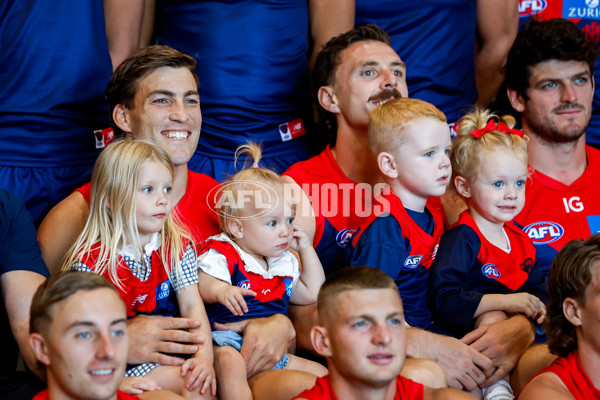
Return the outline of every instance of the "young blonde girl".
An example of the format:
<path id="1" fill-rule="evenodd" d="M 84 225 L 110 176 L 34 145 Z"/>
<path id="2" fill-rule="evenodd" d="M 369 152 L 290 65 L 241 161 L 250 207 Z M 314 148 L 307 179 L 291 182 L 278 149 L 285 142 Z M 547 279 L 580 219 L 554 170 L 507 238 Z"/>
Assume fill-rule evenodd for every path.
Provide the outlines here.
<path id="1" fill-rule="evenodd" d="M 253 159 L 252 166 L 238 172 L 224 184 L 217 200 L 217 206 L 222 233 L 207 240 L 208 250 L 199 257 L 199 286 L 202 297 L 207 303 L 207 311 L 211 322 L 225 323 L 270 316 L 276 313 L 287 313 L 288 301 L 297 304 L 311 304 L 316 302 L 318 291 L 325 278 L 322 267 L 310 240 L 303 229 L 293 224 L 295 209 L 281 179 L 276 173 L 258 166 L 261 156 L 261 148 L 253 143 L 238 148 L 235 156 L 247 155 Z M 231 331 L 215 331 L 212 336 L 215 343 L 215 366 L 221 399 L 253 399 L 247 383 L 245 362 L 240 353 L 242 339 L 240 335 Z M 285 355 L 275 368 L 286 368 L 310 372 L 320 376 L 326 374 L 327 370 L 319 364 L 291 355 Z M 296 256 L 289 248 L 298 251 Z M 298 258 L 303 266 L 301 271 Z"/>
<path id="2" fill-rule="evenodd" d="M 541 300 L 547 298 L 543 277 L 534 265 L 535 249 L 531 241 L 523 230 L 512 221 L 524 206 L 526 181 L 528 174 L 526 142 L 521 131 L 513 128 L 515 121 L 511 116 L 498 117 L 485 110 L 477 110 L 463 118 L 451 154 L 454 188 L 466 201 L 468 209 L 462 212 L 457 222 L 442 236 L 436 258 L 431 269 L 429 303 L 436 319 L 455 336 L 460 337 L 477 327 L 506 319 L 508 314 L 520 313 L 541 323 L 545 315 L 545 306 Z M 498 399 L 513 398 L 508 381 L 502 380 L 484 393 L 486 399 L 504 392 Z"/>
<path id="3" fill-rule="evenodd" d="M 114 284 L 125 303 L 129 318 L 139 314 L 169 315 L 174 316 L 179 313 L 183 316 L 202 321 L 202 326 L 195 331 L 207 338 L 211 336 L 204 306 L 198 292 L 195 248 L 189 237 L 170 213 L 173 206 L 170 193 L 173 179 L 173 164 L 165 151 L 149 142 L 123 140 L 111 144 L 100 155 L 95 165 L 92 177 L 90 212 L 85 228 L 68 254 L 63 267 L 94 272 L 106 277 Z M 129 367 L 121 389 L 134 394 L 160 387 L 180 393 L 186 398 L 207 398 L 217 393 L 211 345 L 200 345 L 197 353 L 180 367 L 166 366 L 152 363 Z"/>

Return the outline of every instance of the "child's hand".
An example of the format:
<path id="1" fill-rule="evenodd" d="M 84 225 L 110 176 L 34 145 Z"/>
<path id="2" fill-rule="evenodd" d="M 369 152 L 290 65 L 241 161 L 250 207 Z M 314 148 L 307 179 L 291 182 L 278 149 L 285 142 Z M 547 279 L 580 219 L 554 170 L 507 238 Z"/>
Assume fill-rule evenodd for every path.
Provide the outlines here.
<path id="1" fill-rule="evenodd" d="M 160 390 L 161 386 L 150 378 L 146 377 L 124 377 L 121 382 L 119 388 L 120 390 L 129 394 L 136 395 L 142 394 L 145 391 Z"/>
<path id="2" fill-rule="evenodd" d="M 212 395 L 216 396 L 217 385 L 215 373 L 212 363 L 198 357 L 194 357 L 185 361 L 181 368 L 181 376 L 184 377 L 187 390 L 194 391 L 200 388 L 200 394 L 204 394 L 209 388 Z"/>
<path id="3" fill-rule="evenodd" d="M 245 295 L 256 296 L 256 292 L 246 289 L 240 288 L 236 286 L 231 285 L 227 285 L 220 289 L 217 293 L 217 300 L 229 310 L 233 315 L 240 316 L 248 312 L 248 308 L 244 298 Z"/>
<path id="4" fill-rule="evenodd" d="M 546 314 L 546 309 L 544 304 L 535 296 L 528 293 L 505 294 L 506 306 L 505 312 L 522 313 L 527 317 L 535 319 L 538 324 L 543 322 Z"/>
<path id="5" fill-rule="evenodd" d="M 294 224 L 293 238 L 291 243 L 291 247 L 298 252 L 300 252 L 306 248 L 312 246 L 312 244 L 308 237 L 307 233 L 303 228 L 298 225 Z"/>

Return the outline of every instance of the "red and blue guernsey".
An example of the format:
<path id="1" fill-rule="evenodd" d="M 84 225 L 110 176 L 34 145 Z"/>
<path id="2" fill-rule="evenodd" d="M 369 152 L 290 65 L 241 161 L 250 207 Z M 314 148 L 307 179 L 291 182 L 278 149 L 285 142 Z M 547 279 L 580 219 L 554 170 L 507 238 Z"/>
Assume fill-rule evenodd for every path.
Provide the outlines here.
<path id="1" fill-rule="evenodd" d="M 299 264 L 297 258 L 289 251 L 284 252 L 282 256 L 268 259 L 269 271 L 265 270 L 250 254 L 246 253 L 228 238 L 225 233 L 211 237 L 207 242 L 207 251 L 198 258 L 198 266 L 203 272 L 236 286 L 256 292 L 256 297 L 244 296 L 248 308 L 248 312 L 240 316 L 233 315 L 225 306 L 218 302 L 206 304 L 206 309 L 211 325 L 215 322 L 226 323 L 255 318 L 267 317 L 278 313 L 286 315 L 294 282 L 299 276 Z"/>
<path id="2" fill-rule="evenodd" d="M 515 222 L 522 226 L 532 240 L 537 250 L 536 262 L 543 276 L 547 277 L 552 261 L 559 250 L 569 241 L 573 239 L 586 238 L 595 233 L 600 232 L 600 151 L 588 146 L 586 148 L 588 166 L 582 176 L 570 185 L 563 184 L 538 171 L 533 172 L 527 182 L 525 206 L 519 215 L 515 218 Z"/>
<path id="3" fill-rule="evenodd" d="M 314 246 L 325 272 L 326 276 L 339 269 L 348 266 L 351 253 L 349 246 L 353 235 L 368 218 L 385 211 L 389 210 L 389 204 L 384 200 L 373 198 L 372 191 L 348 178 L 341 169 L 334 158 L 329 146 L 318 155 L 307 160 L 292 165 L 284 174 L 292 178 L 303 190 L 310 199 L 315 215 L 316 228 L 314 239 Z"/>
<path id="4" fill-rule="evenodd" d="M 338 399 L 332 387 L 329 374 L 317 379 L 314 387 L 305 391 L 294 397 L 294 399 L 323 400 L 336 400 Z M 396 387 L 394 399 L 395 400 L 407 399 L 420 400 L 424 398 L 424 385 L 398 375 L 395 380 Z"/>
<path id="5" fill-rule="evenodd" d="M 394 279 L 400 291 L 404 308 L 406 322 L 412 326 L 431 330 L 432 316 L 427 306 L 427 293 L 429 273 L 429 269 L 436 254 L 439 241 L 444 229 L 443 219 L 438 210 L 427 203 L 425 212 L 417 212 L 405 209 L 400 199 L 392 193 L 382 195 L 390 203 L 390 212 L 372 216 L 364 222 L 358 233 L 354 235 L 352 243 L 354 247 L 351 262 L 353 266 L 368 266 L 382 270 Z"/>
<path id="6" fill-rule="evenodd" d="M 185 194 L 172 210 L 174 212 L 191 235 L 197 248 L 201 249 L 205 239 L 216 234 L 220 231 L 216 212 L 214 208 L 215 203 L 214 196 L 218 191 L 219 183 L 211 177 L 206 175 L 188 170 L 187 182 Z M 91 193 L 91 182 L 89 182 L 76 190 L 82 195 L 89 206 Z"/>
<path id="7" fill-rule="evenodd" d="M 429 305 L 437 322 L 455 336 L 460 337 L 472 330 L 475 312 L 484 294 L 509 294 L 519 292 L 527 292 L 536 296 L 546 303 L 547 295 L 544 279 L 534 264 L 536 250 L 524 231 L 513 222 L 504 224 L 504 230 L 510 245 L 509 251 L 500 248 L 491 243 L 485 238 L 468 212 L 463 210 L 458 221 L 442 236 L 436 258 L 431 268 L 429 298 Z"/>

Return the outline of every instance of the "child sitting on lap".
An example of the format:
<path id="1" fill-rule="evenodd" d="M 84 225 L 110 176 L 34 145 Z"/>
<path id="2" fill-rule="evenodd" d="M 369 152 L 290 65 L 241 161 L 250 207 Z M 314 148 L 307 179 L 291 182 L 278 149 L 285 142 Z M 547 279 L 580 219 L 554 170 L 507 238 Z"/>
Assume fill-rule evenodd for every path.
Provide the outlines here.
<path id="1" fill-rule="evenodd" d="M 222 233 L 207 240 L 207 251 L 198 258 L 200 289 L 201 296 L 207 303 L 207 311 L 211 324 L 215 322 L 225 323 L 270 316 L 276 313 L 287 314 L 288 302 L 301 305 L 315 303 L 319 289 L 325 278 L 319 259 L 305 231 L 294 223 L 295 205 L 290 203 L 291 196 L 285 190 L 283 181 L 275 172 L 257 166 L 261 156 L 261 149 L 255 144 L 251 143 L 239 148 L 236 157 L 247 152 L 254 160 L 252 167 L 238 172 L 221 188 L 217 205 Z M 242 337 L 233 331 L 213 331 L 213 339 L 215 343 L 215 364 L 221 399 L 251 399 L 252 395 L 247 383 L 245 362 L 240 353 Z M 283 357 L 275 367 L 307 371 L 319 376 L 327 373 L 326 368 L 319 364 L 288 354 Z M 298 252 L 302 268 L 296 255 L 289 248 Z"/>

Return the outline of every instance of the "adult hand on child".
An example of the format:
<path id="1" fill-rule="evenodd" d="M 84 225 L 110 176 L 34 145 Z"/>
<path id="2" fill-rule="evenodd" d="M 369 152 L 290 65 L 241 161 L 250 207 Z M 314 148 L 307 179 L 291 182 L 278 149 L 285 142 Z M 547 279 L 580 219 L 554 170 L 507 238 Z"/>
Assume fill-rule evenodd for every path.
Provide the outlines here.
<path id="1" fill-rule="evenodd" d="M 488 357 L 492 360 L 494 367 L 497 368 L 494 373 L 485 380 L 480 386 L 487 387 L 496 382 L 512 370 L 521 356 L 534 340 L 534 330 L 531 321 L 522 315 L 517 314 L 506 320 L 492 324 L 482 326 L 464 336 L 461 341 Z"/>
<path id="2" fill-rule="evenodd" d="M 239 288 L 239 287 L 231 285 L 224 285 L 217 291 L 217 300 L 229 310 L 233 315 L 240 316 L 248 312 L 248 308 L 243 296 L 256 296 L 256 292 L 248 289 Z"/>
<path id="3" fill-rule="evenodd" d="M 139 364 L 149 362 L 159 363 L 163 365 L 180 365 L 184 364 L 184 359 L 166 354 L 195 354 L 198 350 L 198 346 L 206 341 L 202 336 L 186 331 L 186 329 L 199 328 L 201 323 L 192 319 L 156 316 L 145 316 L 141 315 L 127 320 L 129 343 L 128 364 Z"/>
<path id="4" fill-rule="evenodd" d="M 216 330 L 232 330 L 242 335 L 244 339 L 240 353 L 246 362 L 247 374 L 249 378 L 257 373 L 271 368 L 283 357 L 291 343 L 295 341 L 295 332 L 290 320 L 285 315 L 279 314 L 275 314 L 265 318 L 258 318 L 226 324 L 214 323 L 213 325 Z"/>

